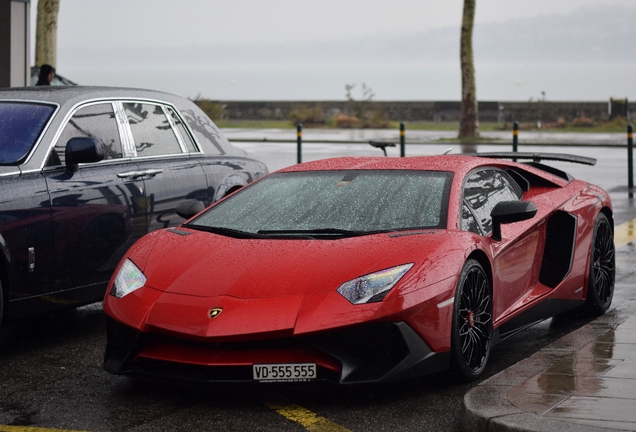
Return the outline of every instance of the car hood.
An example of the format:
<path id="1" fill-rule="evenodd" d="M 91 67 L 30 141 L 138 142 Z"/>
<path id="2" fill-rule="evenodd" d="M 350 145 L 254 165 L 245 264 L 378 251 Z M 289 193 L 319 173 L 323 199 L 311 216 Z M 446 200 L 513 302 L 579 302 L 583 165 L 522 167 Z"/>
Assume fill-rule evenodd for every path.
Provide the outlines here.
<path id="1" fill-rule="evenodd" d="M 441 230 L 379 234 L 333 240 L 289 239 L 239 239 L 182 228 L 152 232 L 131 248 L 127 255 L 144 273 L 147 279 L 143 288 L 121 299 L 106 295 L 105 310 L 111 317 L 145 332 L 148 327 L 188 337 L 240 338 L 261 335 L 303 334 L 385 318 L 431 298 L 446 299 L 445 282 L 458 273 L 454 261 L 464 260 L 466 233 Z M 376 271 L 408 263 L 415 264 L 381 302 L 353 305 L 336 291 L 342 283 Z M 210 316 L 212 310 L 225 311 L 218 318 Z M 411 294 L 411 302 L 404 299 Z"/>
<path id="2" fill-rule="evenodd" d="M 142 269 L 147 277 L 146 286 L 163 292 L 201 297 L 229 296 L 242 299 L 268 298 L 306 295 L 335 290 L 343 283 L 363 275 L 394 266 L 415 262 L 416 256 L 426 255 L 426 249 L 435 250 L 444 242 L 444 236 L 431 235 L 436 231 L 423 231 L 409 235 L 379 234 L 330 240 L 294 239 L 238 239 L 205 232 L 180 229 L 165 231 L 155 244 Z M 418 248 L 409 248 L 414 242 L 418 242 Z M 139 265 L 143 260 L 132 258 Z"/>

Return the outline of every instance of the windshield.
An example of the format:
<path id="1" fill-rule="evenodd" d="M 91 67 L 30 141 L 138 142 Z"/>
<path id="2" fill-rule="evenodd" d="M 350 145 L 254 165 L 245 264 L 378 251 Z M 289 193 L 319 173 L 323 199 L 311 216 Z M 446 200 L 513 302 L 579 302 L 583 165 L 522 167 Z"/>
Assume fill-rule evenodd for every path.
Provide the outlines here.
<path id="1" fill-rule="evenodd" d="M 351 232 L 364 233 L 421 228 L 445 228 L 448 196 L 452 174 L 447 172 L 368 170 L 350 171 L 321 171 L 273 174 L 258 182 L 243 189 L 192 221 L 188 226 L 206 228 L 220 228 L 263 235 L 317 233 L 331 234 Z"/>
<path id="2" fill-rule="evenodd" d="M 0 165 L 14 165 L 20 163 L 28 154 L 36 142 L 50 117 L 55 110 L 55 106 L 32 103 L 10 102 L 0 102 Z"/>

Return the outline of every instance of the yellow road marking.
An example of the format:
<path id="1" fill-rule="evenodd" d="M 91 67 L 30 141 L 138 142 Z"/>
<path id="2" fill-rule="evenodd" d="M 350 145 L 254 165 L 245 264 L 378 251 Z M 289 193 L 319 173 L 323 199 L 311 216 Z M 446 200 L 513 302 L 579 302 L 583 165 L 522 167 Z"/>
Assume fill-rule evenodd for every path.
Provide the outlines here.
<path id="1" fill-rule="evenodd" d="M 26 426 L 18 426 L 0 425 L 0 432 L 81 432 L 79 431 L 74 431 L 61 429 L 45 428 L 34 427 Z"/>
<path id="2" fill-rule="evenodd" d="M 300 406 L 293 404 L 268 404 L 269 408 L 275 411 L 279 414 L 292 421 L 299 423 L 306 429 L 311 432 L 350 432 L 349 430 Z"/>
<path id="3" fill-rule="evenodd" d="M 614 238 L 615 246 L 617 249 L 628 244 L 636 239 L 636 218 L 626 222 L 615 227 L 614 234 Z"/>

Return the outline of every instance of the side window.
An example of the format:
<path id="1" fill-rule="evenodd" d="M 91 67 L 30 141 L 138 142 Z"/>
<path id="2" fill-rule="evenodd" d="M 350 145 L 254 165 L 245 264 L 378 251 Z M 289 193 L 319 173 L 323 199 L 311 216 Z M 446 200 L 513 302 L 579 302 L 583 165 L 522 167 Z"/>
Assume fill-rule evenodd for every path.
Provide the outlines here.
<path id="1" fill-rule="evenodd" d="M 124 103 L 123 107 L 129 122 L 138 156 L 142 157 L 183 153 L 172 128 L 161 106 L 147 103 Z"/>
<path id="2" fill-rule="evenodd" d="M 464 230 L 476 233 L 477 234 L 481 234 L 479 226 L 476 220 L 468 206 L 464 203 L 462 207 L 462 212 L 461 229 Z"/>
<path id="3" fill-rule="evenodd" d="M 177 128 L 180 134 L 188 152 L 196 152 L 198 151 L 188 132 L 186 130 L 182 121 L 172 108 L 167 108 L 168 112 L 169 112 L 173 122 Z"/>
<path id="4" fill-rule="evenodd" d="M 490 214 L 495 205 L 502 201 L 515 201 L 521 198 L 522 192 L 516 183 L 512 181 L 505 172 L 497 170 L 482 170 L 469 175 L 464 184 L 463 199 L 464 208 L 463 206 L 461 228 L 470 231 L 487 235 L 492 231 L 492 222 Z"/>
<path id="5" fill-rule="evenodd" d="M 84 107 L 75 112 L 64 128 L 48 158 L 46 166 L 65 165 L 65 151 L 66 145 L 69 139 L 77 137 L 86 137 L 95 138 L 101 141 L 104 153 L 104 159 L 113 159 L 122 157 L 122 149 L 120 137 L 114 111 L 111 103 L 103 103 Z"/>

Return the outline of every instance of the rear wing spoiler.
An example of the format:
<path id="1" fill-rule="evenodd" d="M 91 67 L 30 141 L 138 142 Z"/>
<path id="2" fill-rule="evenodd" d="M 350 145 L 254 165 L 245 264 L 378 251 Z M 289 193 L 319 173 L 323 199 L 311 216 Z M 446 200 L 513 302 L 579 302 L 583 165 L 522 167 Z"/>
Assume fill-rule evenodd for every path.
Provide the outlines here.
<path id="1" fill-rule="evenodd" d="M 491 152 L 489 153 L 470 153 L 464 155 L 489 158 L 502 159 L 527 160 L 531 160 L 538 163 L 542 161 L 559 161 L 583 164 L 592 166 L 597 163 L 597 159 L 588 157 L 567 154 L 549 153 L 539 153 L 517 152 Z"/>

